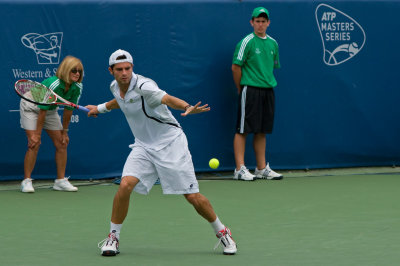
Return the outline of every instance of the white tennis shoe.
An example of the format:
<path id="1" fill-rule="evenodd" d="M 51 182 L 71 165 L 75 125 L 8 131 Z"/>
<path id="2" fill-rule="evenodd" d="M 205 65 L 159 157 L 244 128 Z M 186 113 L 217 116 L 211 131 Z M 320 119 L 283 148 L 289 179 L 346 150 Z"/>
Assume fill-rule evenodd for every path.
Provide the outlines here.
<path id="1" fill-rule="evenodd" d="M 32 184 L 32 179 L 30 178 L 25 178 L 21 183 L 21 191 L 27 193 L 31 193 L 35 192 L 35 191 Z"/>
<path id="2" fill-rule="evenodd" d="M 251 174 L 247 168 L 246 168 L 243 164 L 239 170 L 234 169 L 234 175 L 233 179 L 237 180 L 250 181 L 256 180 L 255 179 L 255 175 Z"/>
<path id="3" fill-rule="evenodd" d="M 101 250 L 101 255 L 106 256 L 114 256 L 120 253 L 119 248 L 119 241 L 116 236 L 115 231 L 114 231 L 110 233 L 107 238 L 98 243 L 98 246 Z"/>
<path id="4" fill-rule="evenodd" d="M 236 254 L 237 250 L 237 248 L 236 244 L 231 235 L 230 229 L 225 227 L 223 230 L 219 231 L 216 235 L 218 239 L 218 241 L 214 248 L 214 251 L 219 245 L 223 246 L 223 254 L 226 255 L 232 255 Z"/>
<path id="5" fill-rule="evenodd" d="M 56 179 L 53 186 L 53 189 L 59 191 L 63 191 L 74 192 L 78 191 L 78 188 L 74 186 L 69 182 L 68 178 L 65 178 L 61 179 Z"/>
<path id="6" fill-rule="evenodd" d="M 276 180 L 280 180 L 284 177 L 281 174 L 277 173 L 270 168 L 269 163 L 267 163 L 266 167 L 263 169 L 259 170 L 256 168 L 254 173 L 257 179 L 261 179 Z"/>

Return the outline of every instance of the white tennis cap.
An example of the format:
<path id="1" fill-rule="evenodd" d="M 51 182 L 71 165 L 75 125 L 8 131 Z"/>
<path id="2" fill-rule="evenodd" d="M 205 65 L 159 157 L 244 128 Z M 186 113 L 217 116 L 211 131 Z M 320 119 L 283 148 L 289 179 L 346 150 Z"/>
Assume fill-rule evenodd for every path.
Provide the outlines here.
<path id="1" fill-rule="evenodd" d="M 129 52 L 119 49 L 112 53 L 109 59 L 109 66 L 111 66 L 118 63 L 128 62 L 132 64 L 133 64 L 133 60 L 132 57 Z M 125 58 L 117 59 L 117 58 L 121 56 L 125 56 Z"/>

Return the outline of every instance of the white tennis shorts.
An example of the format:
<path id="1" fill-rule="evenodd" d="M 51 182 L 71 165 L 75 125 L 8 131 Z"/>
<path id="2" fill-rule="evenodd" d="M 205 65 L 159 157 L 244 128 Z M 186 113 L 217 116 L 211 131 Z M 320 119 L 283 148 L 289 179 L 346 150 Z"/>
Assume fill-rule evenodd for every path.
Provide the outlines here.
<path id="1" fill-rule="evenodd" d="M 38 115 L 40 110 L 35 104 L 28 102 L 24 100 L 21 100 L 20 105 L 20 120 L 21 128 L 28 130 L 36 130 Z M 47 110 L 43 128 L 47 130 L 61 130 L 63 129 L 60 116 L 58 114 L 57 109 L 53 110 Z"/>
<path id="2" fill-rule="evenodd" d="M 141 181 L 135 186 L 134 191 L 141 194 L 148 194 L 159 177 L 161 185 L 164 194 L 190 194 L 199 192 L 199 186 L 195 175 L 194 168 L 186 137 L 184 132 L 174 140 L 174 141 L 164 148 L 157 151 L 146 148 L 136 143 L 130 146 L 132 150 L 129 155 L 124 166 L 122 177 L 131 176 L 138 178 Z"/>

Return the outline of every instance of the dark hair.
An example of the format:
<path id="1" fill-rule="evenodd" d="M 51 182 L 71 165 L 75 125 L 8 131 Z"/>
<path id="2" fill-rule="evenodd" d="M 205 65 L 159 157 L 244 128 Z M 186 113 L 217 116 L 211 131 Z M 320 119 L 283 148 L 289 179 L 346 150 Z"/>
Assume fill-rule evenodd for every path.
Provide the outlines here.
<path id="1" fill-rule="evenodd" d="M 117 57 L 116 60 L 119 60 L 126 59 L 128 58 L 124 55 L 121 55 Z M 110 66 L 113 71 L 113 68 L 115 64 L 114 64 Z"/>
<path id="2" fill-rule="evenodd" d="M 121 55 L 117 57 L 116 60 L 127 59 L 127 57 L 125 55 Z"/>
<path id="3" fill-rule="evenodd" d="M 260 13 L 260 15 L 256 17 L 252 17 L 252 21 L 253 20 L 256 18 L 263 17 L 267 19 L 268 21 L 269 19 L 269 18 L 267 14 L 263 12 L 264 13 Z"/>

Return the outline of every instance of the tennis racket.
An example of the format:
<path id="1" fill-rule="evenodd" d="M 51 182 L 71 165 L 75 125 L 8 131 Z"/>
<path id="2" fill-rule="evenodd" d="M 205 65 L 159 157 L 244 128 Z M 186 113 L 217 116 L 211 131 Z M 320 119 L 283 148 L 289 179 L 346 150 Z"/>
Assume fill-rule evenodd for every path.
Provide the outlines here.
<path id="1" fill-rule="evenodd" d="M 23 79 L 16 82 L 14 87 L 16 92 L 20 97 L 29 102 L 39 105 L 60 105 L 72 107 L 86 112 L 90 111 L 89 109 L 70 102 L 61 97 L 45 86 L 41 83 L 30 80 Z"/>

